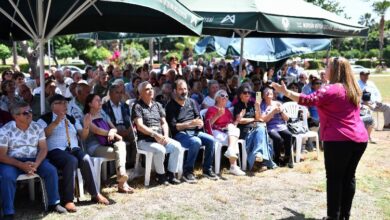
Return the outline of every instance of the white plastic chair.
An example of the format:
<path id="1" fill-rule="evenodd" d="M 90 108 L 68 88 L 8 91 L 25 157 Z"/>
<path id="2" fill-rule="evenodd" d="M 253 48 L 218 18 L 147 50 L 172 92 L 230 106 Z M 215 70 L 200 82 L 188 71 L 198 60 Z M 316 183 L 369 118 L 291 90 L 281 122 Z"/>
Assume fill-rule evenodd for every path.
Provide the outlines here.
<path id="1" fill-rule="evenodd" d="M 216 175 L 217 174 L 221 173 L 220 172 L 221 157 L 222 151 L 222 147 L 227 147 L 227 145 L 223 145 L 221 142 L 216 140 L 216 144 L 214 147 L 214 152 L 215 156 L 214 161 L 215 165 L 214 166 Z M 237 143 L 240 147 L 241 145 L 242 157 L 241 161 L 239 156 L 238 161 L 240 163 L 241 167 L 242 170 L 245 171 L 247 166 L 247 162 L 246 164 L 247 159 L 246 144 L 245 140 L 241 139 L 239 139 Z M 206 113 L 208 109 L 203 109 L 200 111 L 200 115 L 202 118 L 204 120 Z"/>
<path id="2" fill-rule="evenodd" d="M 44 181 L 38 174 L 35 174 L 30 176 L 25 174 L 22 174 L 17 177 L 17 181 L 20 181 L 27 180 L 29 185 L 29 194 L 30 200 L 34 201 L 35 199 L 35 178 L 38 178 L 40 182 L 42 194 L 42 198 L 44 206 L 44 210 L 47 211 L 48 209 L 48 201 L 47 194 Z"/>
<path id="3" fill-rule="evenodd" d="M 136 129 L 132 124 L 133 128 L 132 130 L 135 138 L 135 143 L 137 152 L 136 157 L 136 163 L 132 173 L 129 175 L 129 179 L 131 180 L 144 174 L 145 176 L 144 185 L 149 187 L 150 183 L 150 178 L 152 169 L 153 161 L 153 154 L 154 153 L 143 150 L 138 147 L 138 144 L 136 132 Z M 178 177 L 180 180 L 183 172 L 182 164 L 183 162 L 184 152 L 185 150 L 184 147 L 178 159 L 180 161 L 178 173 Z M 143 169 L 140 160 L 140 154 L 145 155 L 145 169 Z"/>
<path id="4" fill-rule="evenodd" d="M 299 163 L 300 161 L 302 145 L 303 144 L 302 142 L 303 138 L 316 138 L 316 142 L 317 160 L 319 159 L 319 155 L 320 151 L 319 146 L 319 140 L 318 133 L 314 131 L 310 131 L 308 127 L 307 117 L 308 113 L 308 111 L 306 107 L 299 105 L 295 102 L 287 102 L 283 104 L 283 108 L 285 109 L 286 113 L 289 117 L 289 118 L 296 119 L 298 118 L 299 111 L 303 111 L 303 126 L 307 128 L 308 132 L 307 132 L 303 134 L 293 134 L 293 137 L 297 138 L 296 139 L 296 153 L 295 157 L 296 163 Z M 293 145 L 292 147 L 292 154 L 293 152 Z"/>

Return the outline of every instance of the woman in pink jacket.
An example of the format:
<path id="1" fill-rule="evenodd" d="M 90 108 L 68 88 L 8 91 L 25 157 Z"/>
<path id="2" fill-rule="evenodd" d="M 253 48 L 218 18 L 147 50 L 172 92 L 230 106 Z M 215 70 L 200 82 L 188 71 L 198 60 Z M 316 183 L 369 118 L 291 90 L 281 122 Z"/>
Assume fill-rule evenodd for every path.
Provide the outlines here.
<path id="1" fill-rule="evenodd" d="M 320 134 L 321 138 L 324 142 L 324 147 L 325 165 L 327 181 L 327 217 L 323 219 L 349 219 L 352 202 L 355 191 L 355 172 L 360 159 L 366 149 L 368 138 L 367 132 L 360 117 L 359 107 L 362 93 L 352 73 L 350 65 L 346 59 L 342 58 L 331 58 L 327 64 L 326 74 L 330 84 L 309 95 L 301 94 L 288 90 L 284 84 L 280 85 L 273 83 L 272 85 L 275 90 L 282 93 L 286 96 L 302 105 L 311 106 L 316 106 L 318 110 L 320 121 Z"/>

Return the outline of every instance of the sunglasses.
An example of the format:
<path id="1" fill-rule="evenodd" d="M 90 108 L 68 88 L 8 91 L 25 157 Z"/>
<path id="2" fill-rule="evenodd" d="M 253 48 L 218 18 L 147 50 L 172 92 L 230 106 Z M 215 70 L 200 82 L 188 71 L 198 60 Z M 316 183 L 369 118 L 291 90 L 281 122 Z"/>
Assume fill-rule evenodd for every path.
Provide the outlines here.
<path id="1" fill-rule="evenodd" d="M 21 115 L 28 116 L 31 114 L 32 114 L 33 111 L 30 109 L 28 110 L 27 110 L 23 112 L 17 114 L 17 115 Z"/>
<path id="2" fill-rule="evenodd" d="M 248 91 L 243 91 L 242 94 L 247 95 L 251 93 Z"/>
<path id="3" fill-rule="evenodd" d="M 63 104 L 62 105 L 69 103 L 66 101 L 60 101 L 56 102 L 53 102 L 54 106 L 55 105 Z"/>
<path id="4" fill-rule="evenodd" d="M 227 98 L 229 96 L 226 94 L 220 94 L 219 97 L 223 98 Z"/>

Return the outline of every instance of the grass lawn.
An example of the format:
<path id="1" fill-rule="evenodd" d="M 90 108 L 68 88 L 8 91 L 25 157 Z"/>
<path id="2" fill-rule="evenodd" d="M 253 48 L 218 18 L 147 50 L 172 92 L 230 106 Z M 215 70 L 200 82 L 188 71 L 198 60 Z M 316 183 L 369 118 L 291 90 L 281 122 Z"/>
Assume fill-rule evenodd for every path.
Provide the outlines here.
<path id="1" fill-rule="evenodd" d="M 370 77 L 370 81 L 371 79 L 376 85 L 381 93 L 382 97 L 384 102 L 389 103 L 390 101 L 390 77 L 388 76 L 377 76 L 373 77 Z"/>

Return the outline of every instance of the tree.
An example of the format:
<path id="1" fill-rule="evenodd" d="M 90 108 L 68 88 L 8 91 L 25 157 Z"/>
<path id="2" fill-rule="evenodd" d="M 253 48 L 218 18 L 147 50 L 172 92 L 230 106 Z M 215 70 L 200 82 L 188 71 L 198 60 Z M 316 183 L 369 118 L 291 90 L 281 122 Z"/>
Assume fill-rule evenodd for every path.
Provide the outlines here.
<path id="1" fill-rule="evenodd" d="M 371 14 L 369 13 L 365 13 L 365 14 L 360 16 L 359 19 L 358 23 L 365 26 L 369 28 L 369 33 L 370 31 L 370 30 L 375 23 L 375 20 L 373 19 Z M 367 47 L 368 39 L 368 35 L 365 39 L 364 46 L 364 51 L 367 52 Z"/>
<path id="2" fill-rule="evenodd" d="M 379 29 L 379 52 L 380 50 L 379 58 L 382 59 L 384 42 L 385 15 L 385 14 L 387 10 L 390 6 L 390 2 L 386 0 L 382 0 L 384 1 L 374 2 L 372 5 L 373 8 L 376 13 L 380 16 Z"/>
<path id="3" fill-rule="evenodd" d="M 111 56 L 111 52 L 107 49 L 103 47 L 91 47 L 93 48 L 89 48 L 84 56 L 85 56 L 87 63 L 92 65 L 96 65 L 96 62 L 99 61 L 105 60 Z"/>
<path id="4" fill-rule="evenodd" d="M 340 6 L 340 4 L 338 1 L 332 0 L 304 0 L 306 1 L 313 4 L 318 6 L 326 10 L 334 13 L 340 15 L 344 11 L 344 7 Z M 347 17 L 346 14 L 345 15 L 344 13 L 345 17 Z"/>
<path id="5" fill-rule="evenodd" d="M 4 45 L 5 44 L 0 44 L 0 59 L 2 60 L 2 64 L 5 65 L 6 63 L 6 59 L 10 57 L 11 57 L 12 54 L 8 46 Z"/>
<path id="6" fill-rule="evenodd" d="M 39 75 L 38 67 L 39 51 L 36 51 L 38 50 L 33 48 L 37 48 L 37 46 L 38 46 L 36 42 L 30 41 L 23 41 L 18 43 L 22 52 L 22 56 L 26 57 L 28 61 L 29 65 L 29 66 L 31 69 L 31 78 L 37 78 L 35 77 Z"/>

